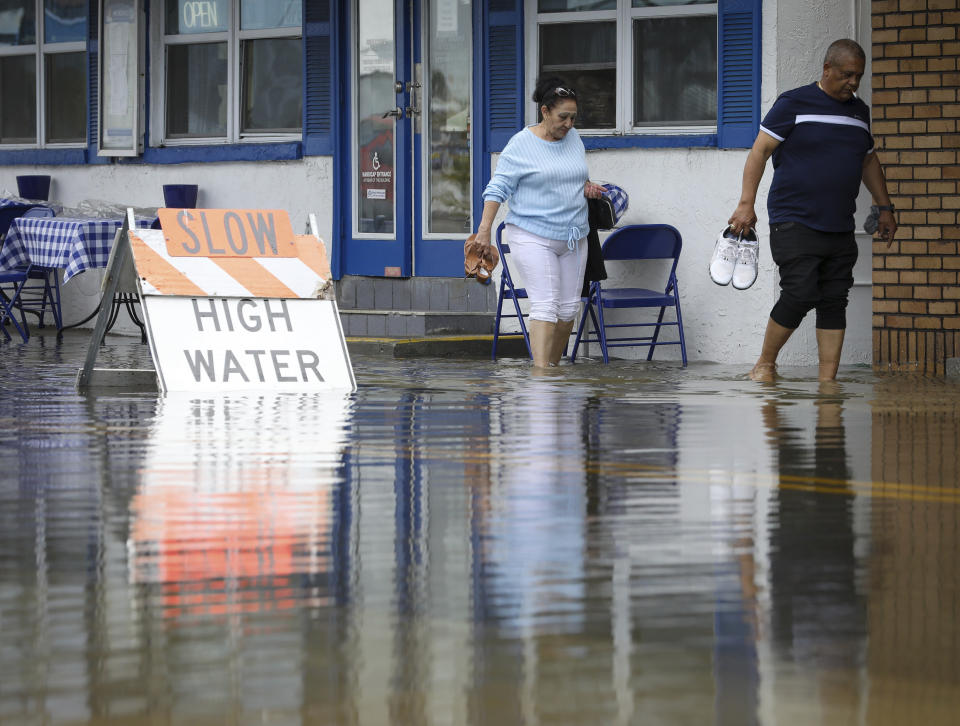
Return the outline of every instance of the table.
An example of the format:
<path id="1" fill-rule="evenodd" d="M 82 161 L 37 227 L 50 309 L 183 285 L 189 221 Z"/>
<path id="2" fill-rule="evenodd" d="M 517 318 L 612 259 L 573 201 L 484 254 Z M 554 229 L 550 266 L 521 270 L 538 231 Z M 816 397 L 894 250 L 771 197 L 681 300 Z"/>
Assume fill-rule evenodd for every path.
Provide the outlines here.
<path id="1" fill-rule="evenodd" d="M 17 268 L 32 264 L 38 267 L 53 269 L 64 268 L 63 283 L 87 269 L 106 267 L 117 230 L 122 226 L 122 220 L 112 219 L 88 219 L 60 217 L 16 217 L 11 221 L 0 252 L 0 270 Z M 115 321 L 119 306 L 125 304 L 133 320 L 143 332 L 142 323 L 133 315 L 130 295 L 124 295 L 121 300 L 113 300 L 114 308 L 111 323 Z M 151 220 L 139 219 L 135 221 L 139 228 L 149 228 Z M 89 320 L 99 310 L 100 304 L 91 316 L 79 322 L 66 327 L 75 327 Z"/>
<path id="2" fill-rule="evenodd" d="M 87 269 L 106 267 L 116 231 L 121 227 L 123 221 L 110 219 L 79 219 L 60 217 L 17 217 L 11 221 L 0 255 L 0 269 L 10 269 L 31 264 L 42 267 L 64 269 L 63 283 Z M 149 221 L 138 222 L 138 226 L 149 227 Z"/>

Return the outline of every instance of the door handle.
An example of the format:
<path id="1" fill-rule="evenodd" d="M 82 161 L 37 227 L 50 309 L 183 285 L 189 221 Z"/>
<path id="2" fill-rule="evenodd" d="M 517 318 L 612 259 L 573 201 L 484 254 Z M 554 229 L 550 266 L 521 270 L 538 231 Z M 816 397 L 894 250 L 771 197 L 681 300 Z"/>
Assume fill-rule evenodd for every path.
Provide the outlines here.
<path id="1" fill-rule="evenodd" d="M 387 111 L 383 114 L 382 118 L 394 117 L 398 120 L 404 118 L 404 110 L 399 106 Z"/>

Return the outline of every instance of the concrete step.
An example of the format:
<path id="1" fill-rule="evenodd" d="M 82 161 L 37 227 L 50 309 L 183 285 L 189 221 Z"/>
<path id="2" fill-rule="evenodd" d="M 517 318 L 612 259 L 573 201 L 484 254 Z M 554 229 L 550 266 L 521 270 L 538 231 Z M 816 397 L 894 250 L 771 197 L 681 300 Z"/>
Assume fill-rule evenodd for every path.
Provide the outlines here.
<path id="1" fill-rule="evenodd" d="M 492 335 L 495 317 L 495 313 L 487 312 L 403 310 L 349 309 L 340 308 L 340 315 L 346 337 L 365 337 L 416 338 L 435 335 Z"/>
<path id="2" fill-rule="evenodd" d="M 421 338 L 359 337 L 347 337 L 347 343 L 350 354 L 383 355 L 396 358 L 436 357 L 455 358 L 473 358 L 490 359 L 492 352 L 492 335 L 475 335 L 473 336 L 433 336 Z M 523 338 L 519 337 L 501 337 L 498 343 L 497 358 L 529 358 Z"/>
<path id="3" fill-rule="evenodd" d="M 398 311 L 427 311 L 435 313 L 474 312 L 494 312 L 496 308 L 497 292 L 495 285 L 483 285 L 471 278 L 381 278 L 346 276 L 336 282 L 337 303 L 341 311 L 361 310 Z"/>

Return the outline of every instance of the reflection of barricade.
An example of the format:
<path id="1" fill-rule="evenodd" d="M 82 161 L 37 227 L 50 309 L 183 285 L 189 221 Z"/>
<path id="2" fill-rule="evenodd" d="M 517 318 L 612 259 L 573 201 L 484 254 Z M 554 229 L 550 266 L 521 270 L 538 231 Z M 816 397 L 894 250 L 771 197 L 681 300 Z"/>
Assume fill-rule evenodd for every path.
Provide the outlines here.
<path id="1" fill-rule="evenodd" d="M 293 608 L 292 577 L 299 574 L 317 574 L 331 570 L 330 549 L 321 540 L 329 533 L 330 490 L 322 487 L 311 493 L 280 491 L 255 487 L 240 492 L 222 493 L 185 491 L 177 487 L 148 487 L 136 496 L 131 509 L 137 519 L 133 530 L 134 580 L 141 583 L 163 583 L 163 603 L 169 618 L 182 614 L 221 614 Z M 310 512 L 310 519 L 303 518 L 299 512 Z"/>
<path id="2" fill-rule="evenodd" d="M 293 608 L 298 577 L 322 574 L 334 569 L 334 518 L 345 515 L 332 504 L 344 444 L 349 399 L 340 393 L 295 396 L 210 398 L 202 401 L 177 394 L 162 399 L 142 475 L 142 483 L 131 504 L 130 569 L 133 582 L 160 585 L 166 616 L 231 614 Z M 318 605 L 327 599 L 327 594 L 317 591 Z"/>

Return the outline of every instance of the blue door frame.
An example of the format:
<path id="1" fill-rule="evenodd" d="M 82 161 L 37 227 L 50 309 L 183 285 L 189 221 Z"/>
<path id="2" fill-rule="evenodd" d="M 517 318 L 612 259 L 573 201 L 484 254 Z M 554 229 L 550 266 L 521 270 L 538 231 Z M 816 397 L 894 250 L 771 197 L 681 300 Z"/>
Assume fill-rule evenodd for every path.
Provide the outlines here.
<path id="1" fill-rule="evenodd" d="M 353 147 L 353 99 L 357 91 L 353 74 L 356 51 L 354 37 L 356 2 L 349 2 L 341 15 L 340 32 L 341 41 L 340 84 L 347 102 L 339 104 L 340 130 L 334 167 L 334 207 L 338 216 L 335 225 L 337 248 L 334 257 L 334 276 L 350 275 L 404 277 L 418 276 L 459 277 L 463 275 L 463 237 L 444 239 L 424 239 L 422 214 L 423 134 L 414 132 L 414 121 L 406 114 L 393 120 L 395 145 L 393 164 L 395 203 L 394 235 L 390 238 L 372 238 L 354 234 L 354 196 L 357 192 L 353 166 L 361 160 Z M 404 85 L 402 92 L 384 96 L 384 112 L 396 107 L 406 109 L 412 100 L 406 83 L 414 80 L 414 70 L 423 60 L 424 49 L 422 36 L 424 0 L 395 0 L 394 5 L 395 49 L 395 81 Z M 476 105 L 481 101 L 478 64 L 483 3 L 472 3 L 474 100 L 471 110 L 471 123 L 473 152 L 471 193 L 474 227 L 481 207 L 480 192 L 489 172 L 489 162 L 482 150 Z"/>

